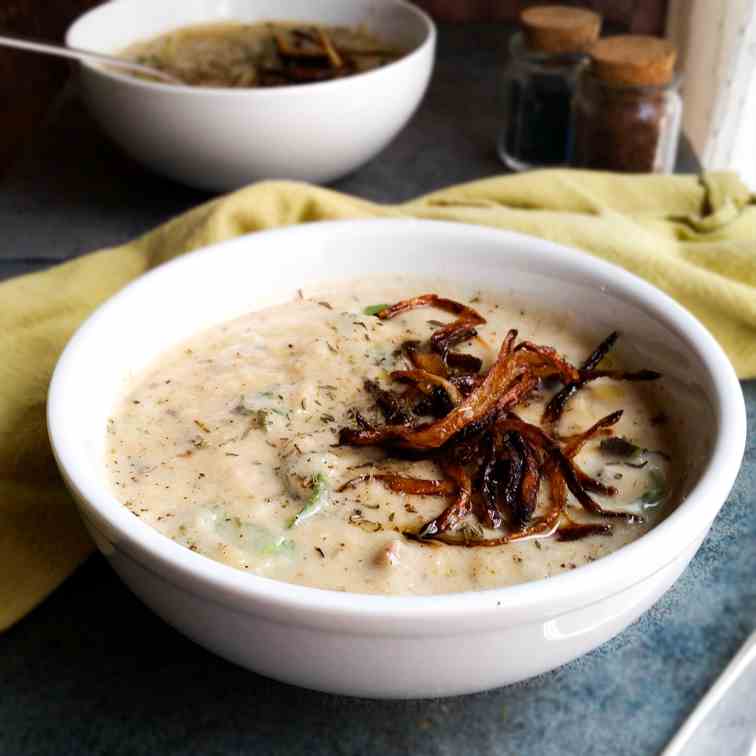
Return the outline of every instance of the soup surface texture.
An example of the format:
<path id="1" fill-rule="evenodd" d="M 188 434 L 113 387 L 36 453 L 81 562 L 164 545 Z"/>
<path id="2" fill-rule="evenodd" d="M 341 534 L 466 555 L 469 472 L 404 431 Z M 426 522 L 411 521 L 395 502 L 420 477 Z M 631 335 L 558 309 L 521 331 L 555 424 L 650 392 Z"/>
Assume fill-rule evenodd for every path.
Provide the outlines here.
<path id="1" fill-rule="evenodd" d="M 434 423 L 421 403 L 469 401 L 471 394 L 458 370 L 449 369 L 448 381 L 461 387 L 441 396 L 435 388 L 390 373 L 411 368 L 406 342 L 417 341 L 427 350 L 428 338 L 455 316 L 433 307 L 419 307 L 386 319 L 375 316 L 380 307 L 430 290 L 475 309 L 486 320 L 451 351 L 481 358 L 481 379 L 495 361 L 509 328 L 519 329 L 517 339 L 550 346 L 578 366 L 607 334 L 587 329 L 569 312 L 541 312 L 509 296 L 488 294 L 441 280 L 386 279 L 347 282 L 304 291 L 292 302 L 263 309 L 214 327 L 169 351 L 130 385 L 114 410 L 107 429 L 107 465 L 116 497 L 137 517 L 188 549 L 238 569 L 284 581 L 334 590 L 386 594 L 436 594 L 504 586 L 549 577 L 595 560 L 636 539 L 661 520 L 674 504 L 676 420 L 660 410 L 670 404 L 663 380 L 591 380 L 569 399 L 560 418 L 546 429 L 566 450 L 571 438 L 607 415 L 624 410 L 618 422 L 592 436 L 573 459 L 581 472 L 595 480 L 590 498 L 607 509 L 638 516 L 634 518 L 591 515 L 565 487 L 566 505 L 558 521 L 564 537 L 545 534 L 494 547 L 473 544 L 516 531 L 520 525 L 506 507 L 506 490 L 498 490 L 504 521 L 496 527 L 481 514 L 481 467 L 477 469 L 471 507 L 443 534 L 453 545 L 417 536 L 455 500 L 455 486 L 444 464 L 390 447 L 339 443 L 341 429 L 381 428 L 387 421 L 376 390 L 409 391 L 415 402 L 415 423 Z M 514 461 L 536 457 L 543 473 L 530 526 L 543 522 L 551 503 L 548 454 L 531 446 L 529 458 L 522 435 L 503 433 L 497 443 L 510 449 L 496 464 L 502 486 Z M 540 426 L 545 405 L 563 384 L 546 377 L 512 408 L 521 420 Z M 419 495 L 393 490 L 386 482 L 393 475 L 446 482 L 445 495 Z M 622 338 L 617 349 L 600 362 L 601 369 L 637 370 L 650 366 L 620 363 Z M 597 531 L 576 534 L 570 523 L 597 524 Z M 601 488 L 615 487 L 615 495 L 602 495 Z"/>
<path id="2" fill-rule="evenodd" d="M 268 87 L 324 81 L 376 69 L 399 58 L 401 53 L 360 28 L 328 27 L 278 22 L 253 24 L 219 23 L 191 26 L 178 29 L 149 40 L 137 42 L 121 52 L 121 57 L 152 67 L 171 75 L 188 85 L 211 87 Z"/>

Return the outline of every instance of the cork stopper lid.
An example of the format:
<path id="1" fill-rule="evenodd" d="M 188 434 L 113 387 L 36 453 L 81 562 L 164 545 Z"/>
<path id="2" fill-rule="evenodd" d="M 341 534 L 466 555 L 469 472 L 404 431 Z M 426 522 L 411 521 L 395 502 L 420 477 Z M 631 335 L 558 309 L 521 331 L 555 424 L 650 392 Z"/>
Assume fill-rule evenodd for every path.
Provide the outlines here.
<path id="1" fill-rule="evenodd" d="M 621 35 L 604 38 L 596 42 L 589 51 L 592 63 L 592 71 L 601 79 L 612 84 L 636 86 L 662 86 L 668 84 L 673 78 L 677 51 L 673 44 L 666 40 L 657 37 L 637 35 Z"/>
<path id="2" fill-rule="evenodd" d="M 570 53 L 586 51 L 598 38 L 601 25 L 601 16 L 595 12 L 581 8 L 553 5 L 527 7 L 520 15 L 520 20 L 528 47 L 532 50 L 554 53 Z"/>

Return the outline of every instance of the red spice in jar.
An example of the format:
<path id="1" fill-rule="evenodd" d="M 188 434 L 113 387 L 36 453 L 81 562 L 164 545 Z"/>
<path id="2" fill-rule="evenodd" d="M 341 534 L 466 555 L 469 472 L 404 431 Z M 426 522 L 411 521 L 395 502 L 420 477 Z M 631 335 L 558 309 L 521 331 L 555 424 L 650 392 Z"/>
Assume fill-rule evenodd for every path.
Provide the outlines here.
<path id="1" fill-rule="evenodd" d="M 651 37 L 627 35 L 602 39 L 589 50 L 590 62 L 580 74 L 573 105 L 573 139 L 571 163 L 577 167 L 624 172 L 667 172 L 672 170 L 679 134 L 681 107 L 677 81 L 674 76 L 675 48 L 667 41 Z"/>

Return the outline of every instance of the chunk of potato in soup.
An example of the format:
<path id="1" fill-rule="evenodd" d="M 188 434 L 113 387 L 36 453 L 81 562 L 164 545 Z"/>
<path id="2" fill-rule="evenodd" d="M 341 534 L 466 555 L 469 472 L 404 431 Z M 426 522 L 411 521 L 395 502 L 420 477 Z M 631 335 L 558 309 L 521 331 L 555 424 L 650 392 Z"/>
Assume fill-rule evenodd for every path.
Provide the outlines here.
<path id="1" fill-rule="evenodd" d="M 518 328 L 519 338 L 550 345 L 578 366 L 605 335 L 582 325 L 577 314 L 542 311 L 510 296 L 481 292 L 442 280 L 382 278 L 346 282 L 308 291 L 294 301 L 260 310 L 216 326 L 166 353 L 130 387 L 114 409 L 107 430 L 107 465 L 116 496 L 136 517 L 191 550 L 235 568 L 282 581 L 342 591 L 387 594 L 436 594 L 512 585 L 555 575 L 600 558 L 641 536 L 663 518 L 675 503 L 676 470 L 673 440 L 681 427 L 660 409 L 671 404 L 663 380 L 649 382 L 594 380 L 571 397 L 559 422 L 548 431 L 562 439 L 585 430 L 602 417 L 622 408 L 622 417 L 611 431 L 628 444 L 604 444 L 607 434 L 593 437 L 574 459 L 582 471 L 600 483 L 618 489 L 615 496 L 590 495 L 605 508 L 642 515 L 642 522 L 592 516 L 570 494 L 560 522 L 611 523 L 612 533 L 568 541 L 554 537 L 534 538 L 495 547 L 449 545 L 409 538 L 447 507 L 453 497 L 404 494 L 387 489 L 375 476 L 388 472 L 425 479 L 445 479 L 435 460 L 410 458 L 381 447 L 338 445 L 340 428 L 385 423 L 365 385 L 366 379 L 392 391 L 401 389 L 389 373 L 409 367 L 401 345 L 410 340 L 426 343 L 432 333 L 455 317 L 433 308 L 414 309 L 391 319 L 376 318 L 374 305 L 395 302 L 430 290 L 473 307 L 487 321 L 453 350 L 479 356 L 487 372 L 509 328 Z M 522 419 L 539 425 L 544 406 L 561 385 L 543 380 L 515 410 Z M 466 538 L 494 538 L 507 531 L 486 527 L 473 510 L 449 533 Z M 545 481 L 540 485 L 535 520 L 548 508 L 549 488 Z M 646 365 L 621 365 L 613 352 L 600 367 L 638 370 Z"/>

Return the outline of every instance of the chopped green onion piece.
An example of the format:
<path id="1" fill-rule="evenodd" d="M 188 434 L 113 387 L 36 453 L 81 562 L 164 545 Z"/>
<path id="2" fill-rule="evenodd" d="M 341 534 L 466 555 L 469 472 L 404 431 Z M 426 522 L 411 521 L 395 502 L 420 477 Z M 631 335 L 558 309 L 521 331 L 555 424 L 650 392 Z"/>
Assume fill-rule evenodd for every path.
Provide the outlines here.
<path id="1" fill-rule="evenodd" d="M 328 485 L 325 477 L 322 473 L 318 473 L 311 478 L 312 488 L 312 492 L 303 508 L 290 522 L 288 527 L 292 528 L 300 524 L 305 520 L 321 511 L 327 502 L 329 495 Z"/>
<path id="2" fill-rule="evenodd" d="M 221 508 L 215 508 L 208 513 L 214 523 L 215 529 L 219 536 L 250 554 L 257 554 L 265 556 L 284 555 L 291 555 L 295 547 L 294 542 L 282 536 L 276 536 L 267 529 L 256 524 L 242 519 L 237 516 L 231 516 Z"/>
<path id="3" fill-rule="evenodd" d="M 602 440 L 600 444 L 600 450 L 605 453 L 621 457 L 626 457 L 630 458 L 640 455 L 643 451 L 640 447 L 623 437 L 616 436 Z"/>
<path id="4" fill-rule="evenodd" d="M 261 544 L 256 551 L 262 555 L 273 555 L 286 553 L 289 554 L 293 552 L 295 547 L 294 542 L 282 536 L 266 544 Z"/>
<path id="5" fill-rule="evenodd" d="M 390 306 L 387 304 L 376 304 L 364 308 L 363 313 L 368 316 L 376 316 L 383 310 Z"/>
<path id="6" fill-rule="evenodd" d="M 650 482 L 649 487 L 640 498 L 639 502 L 646 507 L 649 507 L 659 503 L 667 494 L 666 480 L 661 472 L 657 469 L 652 469 L 649 474 Z"/>

